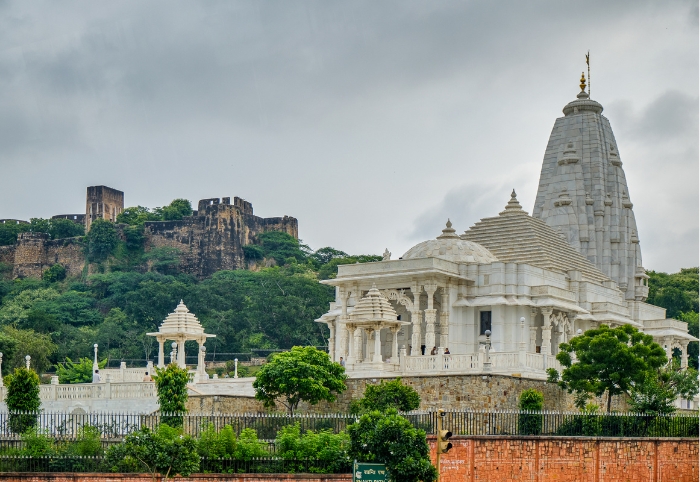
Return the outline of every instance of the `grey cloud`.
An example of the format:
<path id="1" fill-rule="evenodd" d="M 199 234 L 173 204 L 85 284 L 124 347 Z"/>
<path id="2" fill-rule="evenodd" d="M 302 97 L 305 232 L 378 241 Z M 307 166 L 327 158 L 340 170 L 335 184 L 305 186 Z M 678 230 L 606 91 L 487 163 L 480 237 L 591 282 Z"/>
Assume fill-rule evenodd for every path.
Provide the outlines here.
<path id="1" fill-rule="evenodd" d="M 495 216 L 503 209 L 510 197 L 510 189 L 504 184 L 467 184 L 450 190 L 438 204 L 428 209 L 417 217 L 412 230 L 408 236 L 409 239 L 422 240 L 433 238 L 440 234 L 448 218 L 452 223 L 454 228 L 460 233 L 466 230 L 482 218 Z"/>
<path id="2" fill-rule="evenodd" d="M 594 53 L 594 85 L 613 124 L 621 151 L 644 169 L 645 177 L 630 187 L 632 193 L 654 193 L 681 219 L 692 219 L 694 211 L 672 197 L 673 186 L 656 186 L 658 156 L 670 156 L 665 139 L 688 152 L 672 155 L 683 166 L 697 149 L 697 112 L 688 111 L 697 89 L 697 27 L 686 23 L 691 5 L 686 1 L 653 2 L 592 0 L 584 8 L 576 1 L 476 2 L 444 1 L 323 1 L 89 2 L 2 2 L 0 20 L 0 176 L 15 179 L 13 186 L 0 190 L 0 217 L 51 216 L 46 200 L 28 191 L 47 192 L 58 182 L 79 199 L 86 184 L 104 183 L 127 191 L 127 204 L 161 205 L 176 197 L 247 196 L 266 215 L 288 214 L 299 217 L 303 238 L 314 246 L 334 245 L 350 252 L 368 252 L 378 245 L 397 246 L 437 235 L 449 216 L 461 232 L 481 217 L 495 215 L 503 208 L 512 187 L 533 195 L 549 130 L 564 104 L 572 99 L 586 48 Z M 640 228 L 663 230 L 666 216 L 637 212 Z M 661 58 L 666 63 L 632 86 L 626 75 Z M 379 222 L 365 214 L 392 209 L 392 217 Z M 519 167 L 520 182 L 501 185 Z M 663 92 L 668 94 L 647 106 L 642 100 Z M 656 26 L 671 24 L 676 41 Z M 624 161 L 629 176 L 635 164 Z M 633 98 L 625 109 L 622 99 Z"/>

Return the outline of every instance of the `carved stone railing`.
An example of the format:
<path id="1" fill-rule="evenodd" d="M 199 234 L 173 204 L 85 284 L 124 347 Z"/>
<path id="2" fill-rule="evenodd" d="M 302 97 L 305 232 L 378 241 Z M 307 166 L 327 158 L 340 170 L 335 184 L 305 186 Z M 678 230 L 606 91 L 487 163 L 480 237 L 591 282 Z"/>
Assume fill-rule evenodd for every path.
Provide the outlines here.
<path id="1" fill-rule="evenodd" d="M 40 400 L 47 402 L 52 401 L 95 400 L 124 399 L 135 399 L 156 398 L 156 393 L 155 384 L 152 382 L 127 382 L 125 383 L 106 383 L 60 384 L 40 385 Z M 0 400 L 4 401 L 7 391 L 6 387 L 0 387 Z"/>
<path id="2" fill-rule="evenodd" d="M 401 366 L 401 371 L 406 375 L 413 373 L 444 374 L 493 372 L 504 371 L 513 373 L 518 371 L 541 372 L 537 375 L 544 377 L 548 368 L 562 369 L 554 355 L 547 355 L 534 353 L 516 352 L 501 352 L 495 353 L 491 352 L 488 356 L 484 353 L 477 354 L 455 355 L 407 356 Z M 490 362 L 490 369 L 487 363 Z"/>

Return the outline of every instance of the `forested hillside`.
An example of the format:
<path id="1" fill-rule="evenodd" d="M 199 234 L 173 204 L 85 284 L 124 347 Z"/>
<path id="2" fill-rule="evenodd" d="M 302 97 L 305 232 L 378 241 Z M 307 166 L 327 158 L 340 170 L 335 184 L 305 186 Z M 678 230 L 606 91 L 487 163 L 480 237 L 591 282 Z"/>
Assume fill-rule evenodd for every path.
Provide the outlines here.
<path id="1" fill-rule="evenodd" d="M 252 270 L 220 271 L 210 278 L 199 281 L 177 271 L 177 255 L 163 250 L 144 250 L 137 213 L 124 241 L 117 236 L 113 224 L 97 220 L 85 240 L 86 256 L 99 273 L 68 280 L 59 265 L 46 270 L 42 279 L 0 280 L 0 351 L 4 354 L 3 371 L 22 364 L 24 355 L 29 354 L 39 370 L 45 370 L 68 357 L 75 359 L 92 354 L 92 344 L 99 343 L 101 358 L 108 357 L 113 360 L 154 358 L 158 349 L 155 340 L 144 333 L 156 331 L 160 323 L 181 299 L 200 320 L 208 333 L 217 334 L 207 344 L 208 354 L 248 352 L 252 349 L 281 349 L 299 345 L 325 345 L 328 328 L 313 321 L 325 312 L 334 297 L 333 289 L 317 282 L 336 275 L 338 264 L 381 260 L 380 256 L 352 256 L 329 247 L 313 251 L 286 233 L 272 232 L 261 235 L 257 245 L 247 247 L 246 255 Z M 188 348 L 188 355 L 196 355 L 196 344 Z"/>

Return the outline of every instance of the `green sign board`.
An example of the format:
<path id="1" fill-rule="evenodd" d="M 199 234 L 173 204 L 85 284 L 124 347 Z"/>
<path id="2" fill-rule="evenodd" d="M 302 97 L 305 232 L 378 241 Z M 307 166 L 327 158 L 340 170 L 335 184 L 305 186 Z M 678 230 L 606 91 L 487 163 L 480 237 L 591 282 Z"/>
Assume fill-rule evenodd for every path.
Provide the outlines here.
<path id="1" fill-rule="evenodd" d="M 389 480 L 385 465 L 384 464 L 359 462 L 355 461 L 353 465 L 353 482 L 376 481 L 386 482 Z"/>

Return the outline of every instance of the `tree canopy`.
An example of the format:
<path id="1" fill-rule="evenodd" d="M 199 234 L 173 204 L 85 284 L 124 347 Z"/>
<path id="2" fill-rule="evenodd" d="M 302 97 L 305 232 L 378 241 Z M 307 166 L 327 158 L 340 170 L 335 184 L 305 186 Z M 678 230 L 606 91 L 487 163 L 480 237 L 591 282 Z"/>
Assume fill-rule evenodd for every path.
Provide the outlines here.
<path id="1" fill-rule="evenodd" d="M 345 384 L 346 377 L 344 368 L 338 363 L 332 361 L 327 353 L 312 347 L 303 347 L 295 346 L 289 351 L 275 354 L 270 361 L 257 372 L 253 386 L 256 391 L 256 399 L 263 401 L 266 407 L 274 407 L 277 401 L 283 404 L 292 415 L 302 400 L 313 405 L 323 400 L 333 402 L 336 398 L 335 394 L 343 392 L 347 388 Z"/>
<path id="2" fill-rule="evenodd" d="M 350 457 L 363 462 L 385 463 L 391 482 L 431 482 L 437 479 L 437 469 L 430 463 L 429 450 L 425 431 L 416 428 L 406 419 L 398 414 L 395 409 L 389 409 L 385 414 L 377 410 L 362 415 L 357 423 L 350 425 L 347 430 L 350 437 Z"/>
<path id="3" fill-rule="evenodd" d="M 560 344 L 560 351 L 555 358 L 565 367 L 560 376 L 555 369 L 548 369 L 550 381 L 558 381 L 559 385 L 570 393 L 602 395 L 607 392 L 607 412 L 611 411 L 611 397 L 623 393 L 629 395 L 636 384 L 642 383 L 649 373 L 667 363 L 666 353 L 663 348 L 653 341 L 652 336 L 642 333 L 630 325 L 611 328 L 605 324 L 596 329 L 588 330 L 581 335 L 574 337 L 567 343 Z M 575 361 L 571 354 L 575 354 Z"/>
<path id="4" fill-rule="evenodd" d="M 400 411 L 404 412 L 418 409 L 420 405 L 420 397 L 416 390 L 409 386 L 404 385 L 399 378 L 387 382 L 383 380 L 377 385 L 368 384 L 365 389 L 364 396 L 351 404 L 351 411 L 356 413 L 365 412 L 376 410 L 383 412 L 391 408 Z"/>

